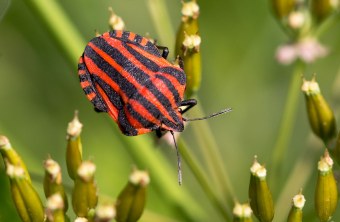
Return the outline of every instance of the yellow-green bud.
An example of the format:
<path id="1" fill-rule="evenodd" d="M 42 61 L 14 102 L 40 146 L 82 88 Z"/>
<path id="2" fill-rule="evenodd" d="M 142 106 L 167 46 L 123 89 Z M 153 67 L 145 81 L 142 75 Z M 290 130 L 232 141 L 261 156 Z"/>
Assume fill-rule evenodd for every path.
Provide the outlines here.
<path id="1" fill-rule="evenodd" d="M 326 150 L 323 156 L 318 163 L 318 175 L 316 188 L 315 193 L 315 207 L 317 215 L 321 222 L 326 222 L 330 220 L 336 209 L 338 201 L 338 193 L 336 181 L 334 177 L 332 169 L 333 161 L 329 155 L 328 151 Z"/>
<path id="2" fill-rule="evenodd" d="M 339 165 L 340 161 L 340 132 L 339 132 L 337 137 L 335 145 L 333 144 L 329 144 L 331 145 L 329 149 L 330 149 L 330 152 L 337 162 Z"/>
<path id="3" fill-rule="evenodd" d="M 272 5 L 275 16 L 280 20 L 289 15 L 289 13 L 293 11 L 297 3 L 297 0 L 271 0 Z"/>
<path id="4" fill-rule="evenodd" d="M 311 3 L 311 10 L 312 14 L 316 21 L 317 22 L 321 22 L 330 15 L 338 10 L 339 10 L 339 0 L 312 0 Z"/>
<path id="5" fill-rule="evenodd" d="M 262 222 L 272 222 L 274 215 L 274 206 L 271 193 L 268 186 L 266 179 L 266 171 L 265 167 L 259 164 L 255 158 L 254 162 L 250 170 L 251 172 L 249 188 L 249 195 L 250 205 L 253 212 L 256 217 Z"/>
<path id="6" fill-rule="evenodd" d="M 73 209 L 75 213 L 78 217 L 87 217 L 90 210 L 95 208 L 97 204 L 98 200 L 97 189 L 96 184 L 94 179 L 94 175 L 96 167 L 91 161 L 85 161 L 79 166 L 77 178 L 75 180 L 74 188 L 72 196 L 72 201 Z"/>
<path id="7" fill-rule="evenodd" d="M 62 184 L 62 180 L 61 169 L 58 163 L 49 157 L 44 163 L 45 172 L 44 181 L 44 188 L 45 196 L 48 197 L 57 193 L 60 194 L 63 199 L 63 208 L 65 212 L 67 211 L 68 207 L 67 197 L 65 192 L 64 187 Z"/>
<path id="8" fill-rule="evenodd" d="M 112 220 L 116 215 L 116 211 L 114 205 L 112 204 L 102 204 L 98 205 L 95 211 L 95 222 L 108 222 Z"/>
<path id="9" fill-rule="evenodd" d="M 246 204 L 235 203 L 235 205 L 233 209 L 233 222 L 252 222 L 252 211 L 248 203 Z"/>
<path id="10" fill-rule="evenodd" d="M 49 222 L 63 222 L 65 221 L 64 208 L 64 201 L 62 197 L 59 193 L 57 193 L 48 197 L 46 204 L 46 215 Z"/>
<path id="11" fill-rule="evenodd" d="M 303 80 L 303 83 L 301 89 L 304 92 L 305 96 L 307 111 L 310 125 L 313 131 L 318 137 L 322 139 L 325 144 L 326 144 L 332 139 L 336 137 L 336 124 L 334 114 L 327 102 L 322 95 L 318 84 L 314 78 L 310 81 Z"/>
<path id="12" fill-rule="evenodd" d="M 82 147 L 80 135 L 81 133 L 82 125 L 79 121 L 78 117 L 78 113 L 76 110 L 73 120 L 68 124 L 67 133 L 67 142 L 66 157 L 66 161 L 68 173 L 71 179 L 75 180 L 77 173 L 77 171 L 82 161 Z"/>
<path id="13" fill-rule="evenodd" d="M 189 97 L 199 89 L 201 81 L 201 56 L 199 48 L 200 48 L 201 39 L 199 35 L 197 34 L 199 30 L 198 25 L 199 6 L 196 1 L 190 1 L 188 2 L 183 2 L 182 13 L 182 21 L 177 33 L 176 39 L 175 54 L 176 57 L 179 56 L 183 59 L 184 67 L 184 71 L 187 77 L 186 96 Z"/>
<path id="14" fill-rule="evenodd" d="M 109 25 L 112 30 L 124 30 L 125 26 L 125 24 L 121 17 L 120 17 L 116 14 L 114 13 L 112 8 L 110 6 L 109 8 L 110 16 L 109 21 Z"/>
<path id="15" fill-rule="evenodd" d="M 19 215 L 24 222 L 39 222 L 44 221 L 44 209 L 41 201 L 36 191 L 33 187 L 31 183 L 26 178 L 25 171 L 22 167 L 13 165 L 7 161 L 6 172 L 10 179 L 11 189 L 13 200 L 18 211 Z"/>
<path id="16" fill-rule="evenodd" d="M 304 206 L 306 200 L 305 200 L 304 196 L 301 193 L 296 195 L 293 198 L 293 203 L 290 211 L 288 217 L 287 222 L 302 222 L 302 218 L 303 214 L 302 209 Z"/>
<path id="17" fill-rule="evenodd" d="M 12 165 L 20 167 L 24 170 L 24 174 L 26 179 L 31 183 L 31 179 L 28 171 L 26 165 L 18 154 L 13 148 L 8 139 L 6 136 L 0 135 L 0 152 L 4 159 L 6 159 L 6 161 Z"/>
<path id="18" fill-rule="evenodd" d="M 134 222 L 138 220 L 141 216 L 143 212 L 145 206 L 146 198 L 146 188 L 150 181 L 150 179 L 147 172 L 134 169 L 130 176 L 129 181 L 119 195 L 117 200 L 116 207 L 116 213 L 117 211 L 116 220 L 118 222 Z"/>

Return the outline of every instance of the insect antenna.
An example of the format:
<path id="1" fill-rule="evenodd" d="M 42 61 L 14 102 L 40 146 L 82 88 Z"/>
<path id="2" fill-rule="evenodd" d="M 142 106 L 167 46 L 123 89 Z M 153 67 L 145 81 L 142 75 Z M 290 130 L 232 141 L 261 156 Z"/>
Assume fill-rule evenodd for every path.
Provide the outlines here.
<path id="1" fill-rule="evenodd" d="M 174 134 L 174 132 L 170 130 L 171 135 L 172 135 L 176 151 L 177 157 L 178 173 L 178 182 L 180 186 L 182 183 L 182 178 L 181 163 L 181 158 L 178 147 L 176 141 Z"/>
<path id="2" fill-rule="evenodd" d="M 218 112 L 210 114 L 210 115 L 203 117 L 197 118 L 193 118 L 189 119 L 182 117 L 183 119 L 183 121 L 192 121 L 203 120 L 215 117 L 219 115 L 227 113 L 233 110 L 231 108 L 227 108 L 225 109 L 224 109 Z"/>

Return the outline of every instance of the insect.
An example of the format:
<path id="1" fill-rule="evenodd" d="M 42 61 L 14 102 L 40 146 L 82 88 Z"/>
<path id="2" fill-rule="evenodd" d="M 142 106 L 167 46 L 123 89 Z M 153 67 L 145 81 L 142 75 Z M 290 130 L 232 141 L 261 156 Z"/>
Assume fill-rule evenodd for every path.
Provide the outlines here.
<path id="1" fill-rule="evenodd" d="M 128 136 L 134 136 L 155 131 L 159 137 L 169 130 L 173 136 L 173 132 L 182 132 L 184 129 L 183 121 L 189 121 L 209 118 L 229 111 L 231 109 L 226 109 L 206 117 L 193 119 L 186 119 L 181 115 L 197 104 L 195 99 L 184 100 L 184 93 L 186 85 L 186 76 L 182 67 L 176 66 L 166 60 L 169 50 L 165 47 L 157 46 L 146 38 L 132 32 L 125 31 L 113 30 L 91 40 L 85 48 L 83 55 L 79 58 L 78 71 L 80 83 L 89 101 L 91 101 L 96 111 L 108 113 L 113 120 L 117 123 L 122 133 Z M 181 164 L 180 157 L 174 136 L 173 137 L 176 148 L 178 163 L 178 175 L 180 185 L 182 180 L 181 171 Z"/>

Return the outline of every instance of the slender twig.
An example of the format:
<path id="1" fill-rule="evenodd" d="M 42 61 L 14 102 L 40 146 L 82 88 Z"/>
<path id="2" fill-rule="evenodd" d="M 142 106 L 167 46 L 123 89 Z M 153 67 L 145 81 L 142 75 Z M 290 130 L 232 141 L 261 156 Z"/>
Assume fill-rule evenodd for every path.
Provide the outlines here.
<path id="1" fill-rule="evenodd" d="M 276 175 L 275 178 L 278 178 L 281 172 L 281 167 L 283 166 L 283 162 L 287 149 L 289 143 L 291 139 L 293 131 L 293 127 L 295 122 L 300 92 L 301 78 L 304 72 L 305 64 L 300 61 L 297 61 L 292 74 L 286 102 L 284 108 L 277 139 L 273 150 L 272 157 L 271 170 L 273 175 Z M 279 189 L 276 185 L 275 188 Z"/>
<path id="2" fill-rule="evenodd" d="M 190 124 L 194 131 L 195 136 L 198 142 L 198 147 L 204 160 L 204 165 L 208 169 L 208 173 L 211 179 L 211 183 L 215 185 L 215 189 L 220 190 L 220 192 L 227 202 L 229 207 L 232 208 L 235 200 L 234 193 L 228 173 L 224 168 L 223 157 L 215 140 L 212 132 L 207 121 L 197 121 L 197 122 Z M 203 112 L 198 99 L 198 105 L 192 111 L 189 116 L 205 116 L 204 112 Z"/>
<path id="3" fill-rule="evenodd" d="M 158 39 L 161 44 L 166 44 L 170 51 L 172 51 L 174 46 L 175 41 L 175 37 L 174 30 L 171 24 L 171 20 L 167 9 L 165 0 L 147 0 L 148 4 L 147 5 L 152 18 L 152 20 L 156 29 L 158 36 L 157 41 Z"/>
<path id="4" fill-rule="evenodd" d="M 284 221 L 287 217 L 290 206 L 288 204 L 291 200 L 293 196 L 291 196 L 299 191 L 297 190 L 304 188 L 312 175 L 314 170 L 316 171 L 316 164 L 318 156 L 320 152 L 320 149 L 314 145 L 316 138 L 312 138 L 308 145 L 305 147 L 303 152 L 299 156 L 295 162 L 294 166 L 286 179 L 284 188 L 280 190 L 280 194 L 275 204 L 276 208 L 281 210 L 276 211 L 275 216 L 275 220 L 280 221 Z M 311 135 L 308 136 L 311 138 Z"/>
<path id="5" fill-rule="evenodd" d="M 66 60 L 72 68 L 75 68 L 78 60 L 81 54 L 85 47 L 86 43 L 84 39 L 78 31 L 78 30 L 72 23 L 68 18 L 61 7 L 57 1 L 35 0 L 26 0 L 24 1 L 27 5 L 34 13 L 48 31 L 50 35 L 58 45 Z"/>
<path id="6" fill-rule="evenodd" d="M 206 175 L 195 158 L 193 153 L 192 153 L 183 139 L 179 139 L 178 144 L 180 152 L 188 166 L 189 166 L 191 171 L 194 175 L 197 180 L 205 193 L 213 205 L 220 213 L 223 217 L 225 222 L 226 221 L 231 221 L 231 212 L 227 210 L 223 203 L 222 203 L 218 197 L 218 193 L 210 183 Z"/>

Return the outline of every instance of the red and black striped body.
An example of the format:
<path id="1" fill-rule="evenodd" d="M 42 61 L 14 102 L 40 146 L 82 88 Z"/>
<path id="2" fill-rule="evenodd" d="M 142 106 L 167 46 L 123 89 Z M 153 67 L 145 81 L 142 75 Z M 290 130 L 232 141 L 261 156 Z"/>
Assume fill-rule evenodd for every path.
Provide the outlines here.
<path id="1" fill-rule="evenodd" d="M 183 99 L 184 92 L 186 84 L 186 78 L 182 69 L 172 64 L 163 58 L 158 48 L 146 38 L 131 32 L 123 31 L 111 31 L 93 39 L 87 45 L 83 54 L 80 58 L 78 66 L 78 73 L 81 85 L 87 97 L 93 104 L 97 111 L 106 112 L 110 115 L 119 126 L 122 132 L 126 135 L 132 136 L 150 132 L 156 130 L 167 130 L 180 132 L 184 130 L 182 115 L 179 108 Z"/>

